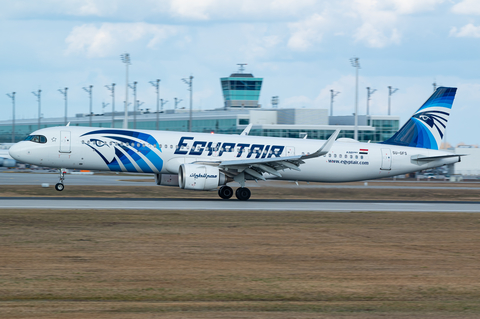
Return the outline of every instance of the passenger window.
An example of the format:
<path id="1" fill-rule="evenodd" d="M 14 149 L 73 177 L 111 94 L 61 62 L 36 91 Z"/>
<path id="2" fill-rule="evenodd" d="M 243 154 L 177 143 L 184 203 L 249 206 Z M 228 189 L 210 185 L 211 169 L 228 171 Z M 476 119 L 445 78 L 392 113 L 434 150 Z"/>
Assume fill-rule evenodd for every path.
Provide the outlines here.
<path id="1" fill-rule="evenodd" d="M 327 157 L 331 157 L 331 153 L 327 155 L 329 156 Z"/>
<path id="2" fill-rule="evenodd" d="M 356 154 L 355 159 L 358 159 L 358 155 L 357 156 Z"/>
<path id="3" fill-rule="evenodd" d="M 361 155 L 361 159 L 363 159 L 363 155 Z"/>
<path id="4" fill-rule="evenodd" d="M 334 154 L 334 158 L 338 157 L 336 156 L 338 155 Z"/>
<path id="5" fill-rule="evenodd" d="M 342 158 L 342 154 L 339 154 L 339 158 Z"/>
<path id="6" fill-rule="evenodd" d="M 173 145 L 170 145 L 170 148 L 173 149 Z"/>

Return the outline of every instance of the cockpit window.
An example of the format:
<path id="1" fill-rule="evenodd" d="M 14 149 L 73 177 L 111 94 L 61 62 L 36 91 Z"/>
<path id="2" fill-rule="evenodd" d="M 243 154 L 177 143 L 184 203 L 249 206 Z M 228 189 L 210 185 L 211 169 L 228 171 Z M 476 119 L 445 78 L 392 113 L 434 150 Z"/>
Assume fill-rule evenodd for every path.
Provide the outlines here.
<path id="1" fill-rule="evenodd" d="M 47 138 L 45 136 L 41 135 L 29 135 L 26 139 L 25 137 L 25 141 L 31 141 L 37 143 L 45 143 L 47 142 Z"/>

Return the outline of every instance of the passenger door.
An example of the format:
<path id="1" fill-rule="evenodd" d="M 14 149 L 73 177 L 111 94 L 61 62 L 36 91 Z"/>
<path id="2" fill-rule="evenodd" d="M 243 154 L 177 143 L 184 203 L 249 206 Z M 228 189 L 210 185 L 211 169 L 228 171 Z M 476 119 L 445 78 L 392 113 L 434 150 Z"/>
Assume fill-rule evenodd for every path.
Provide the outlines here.
<path id="1" fill-rule="evenodd" d="M 60 143 L 60 147 L 59 152 L 62 153 L 70 153 L 71 151 L 71 132 L 69 131 L 61 131 Z"/>
<path id="2" fill-rule="evenodd" d="M 391 170 L 391 165 L 392 161 L 391 150 L 389 149 L 381 148 L 382 156 L 381 170 Z"/>

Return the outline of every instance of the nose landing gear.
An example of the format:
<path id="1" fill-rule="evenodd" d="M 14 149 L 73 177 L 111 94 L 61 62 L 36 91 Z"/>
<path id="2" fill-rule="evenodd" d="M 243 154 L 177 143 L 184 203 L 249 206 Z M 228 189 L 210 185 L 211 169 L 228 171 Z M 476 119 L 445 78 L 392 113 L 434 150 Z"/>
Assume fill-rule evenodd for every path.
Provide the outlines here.
<path id="1" fill-rule="evenodd" d="M 60 171 L 59 182 L 55 185 L 55 189 L 58 191 L 63 191 L 64 187 L 64 186 L 63 182 L 65 177 L 64 176 L 65 173 L 64 169 L 60 169 Z"/>

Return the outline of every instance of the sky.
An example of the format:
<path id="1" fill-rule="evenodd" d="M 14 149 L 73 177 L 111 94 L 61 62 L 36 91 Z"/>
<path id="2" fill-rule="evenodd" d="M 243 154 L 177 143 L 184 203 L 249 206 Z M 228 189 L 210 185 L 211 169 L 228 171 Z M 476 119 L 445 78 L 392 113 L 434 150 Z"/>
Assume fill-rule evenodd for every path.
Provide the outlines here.
<path id="1" fill-rule="evenodd" d="M 178 107 L 188 107 L 189 91 L 181 79 L 193 75 L 193 109 L 212 109 L 224 106 L 219 78 L 228 76 L 237 70 L 237 63 L 246 63 L 246 71 L 264 79 L 260 100 L 263 108 L 270 109 L 272 96 L 279 96 L 281 108 L 330 108 L 330 90 L 338 91 L 334 104 L 334 115 L 351 115 L 355 110 L 355 71 L 350 62 L 351 57 L 360 58 L 359 83 L 359 115 L 366 114 L 367 86 L 377 90 L 371 97 L 370 114 L 386 115 L 388 106 L 388 85 L 399 90 L 392 95 L 392 115 L 399 115 L 402 125 L 433 92 L 433 84 L 458 88 L 447 131 L 447 141 L 451 144 L 480 144 L 480 58 L 480 0 L 341 0 L 333 1 L 311 0 L 76 0 L 3 0 L 0 15 L 0 86 L 5 94 L 0 100 L 0 120 L 12 120 L 11 100 L 6 94 L 16 91 L 16 119 L 38 118 L 37 99 L 32 92 L 42 90 L 42 117 L 64 117 L 64 99 L 58 89 L 68 87 L 69 116 L 89 111 L 89 96 L 82 88 L 93 85 L 93 112 L 102 113 L 102 103 L 111 103 L 110 93 L 105 86 L 116 82 L 116 110 L 125 99 L 125 66 L 119 56 L 127 52 L 131 55 L 130 82 L 137 81 L 137 97 L 144 104 L 139 107 L 156 109 L 155 88 L 148 82 L 161 78 L 161 98 L 169 100 L 164 109 L 172 109 L 175 96 L 183 100 Z M 109 104 L 104 111 L 112 110 Z"/>

